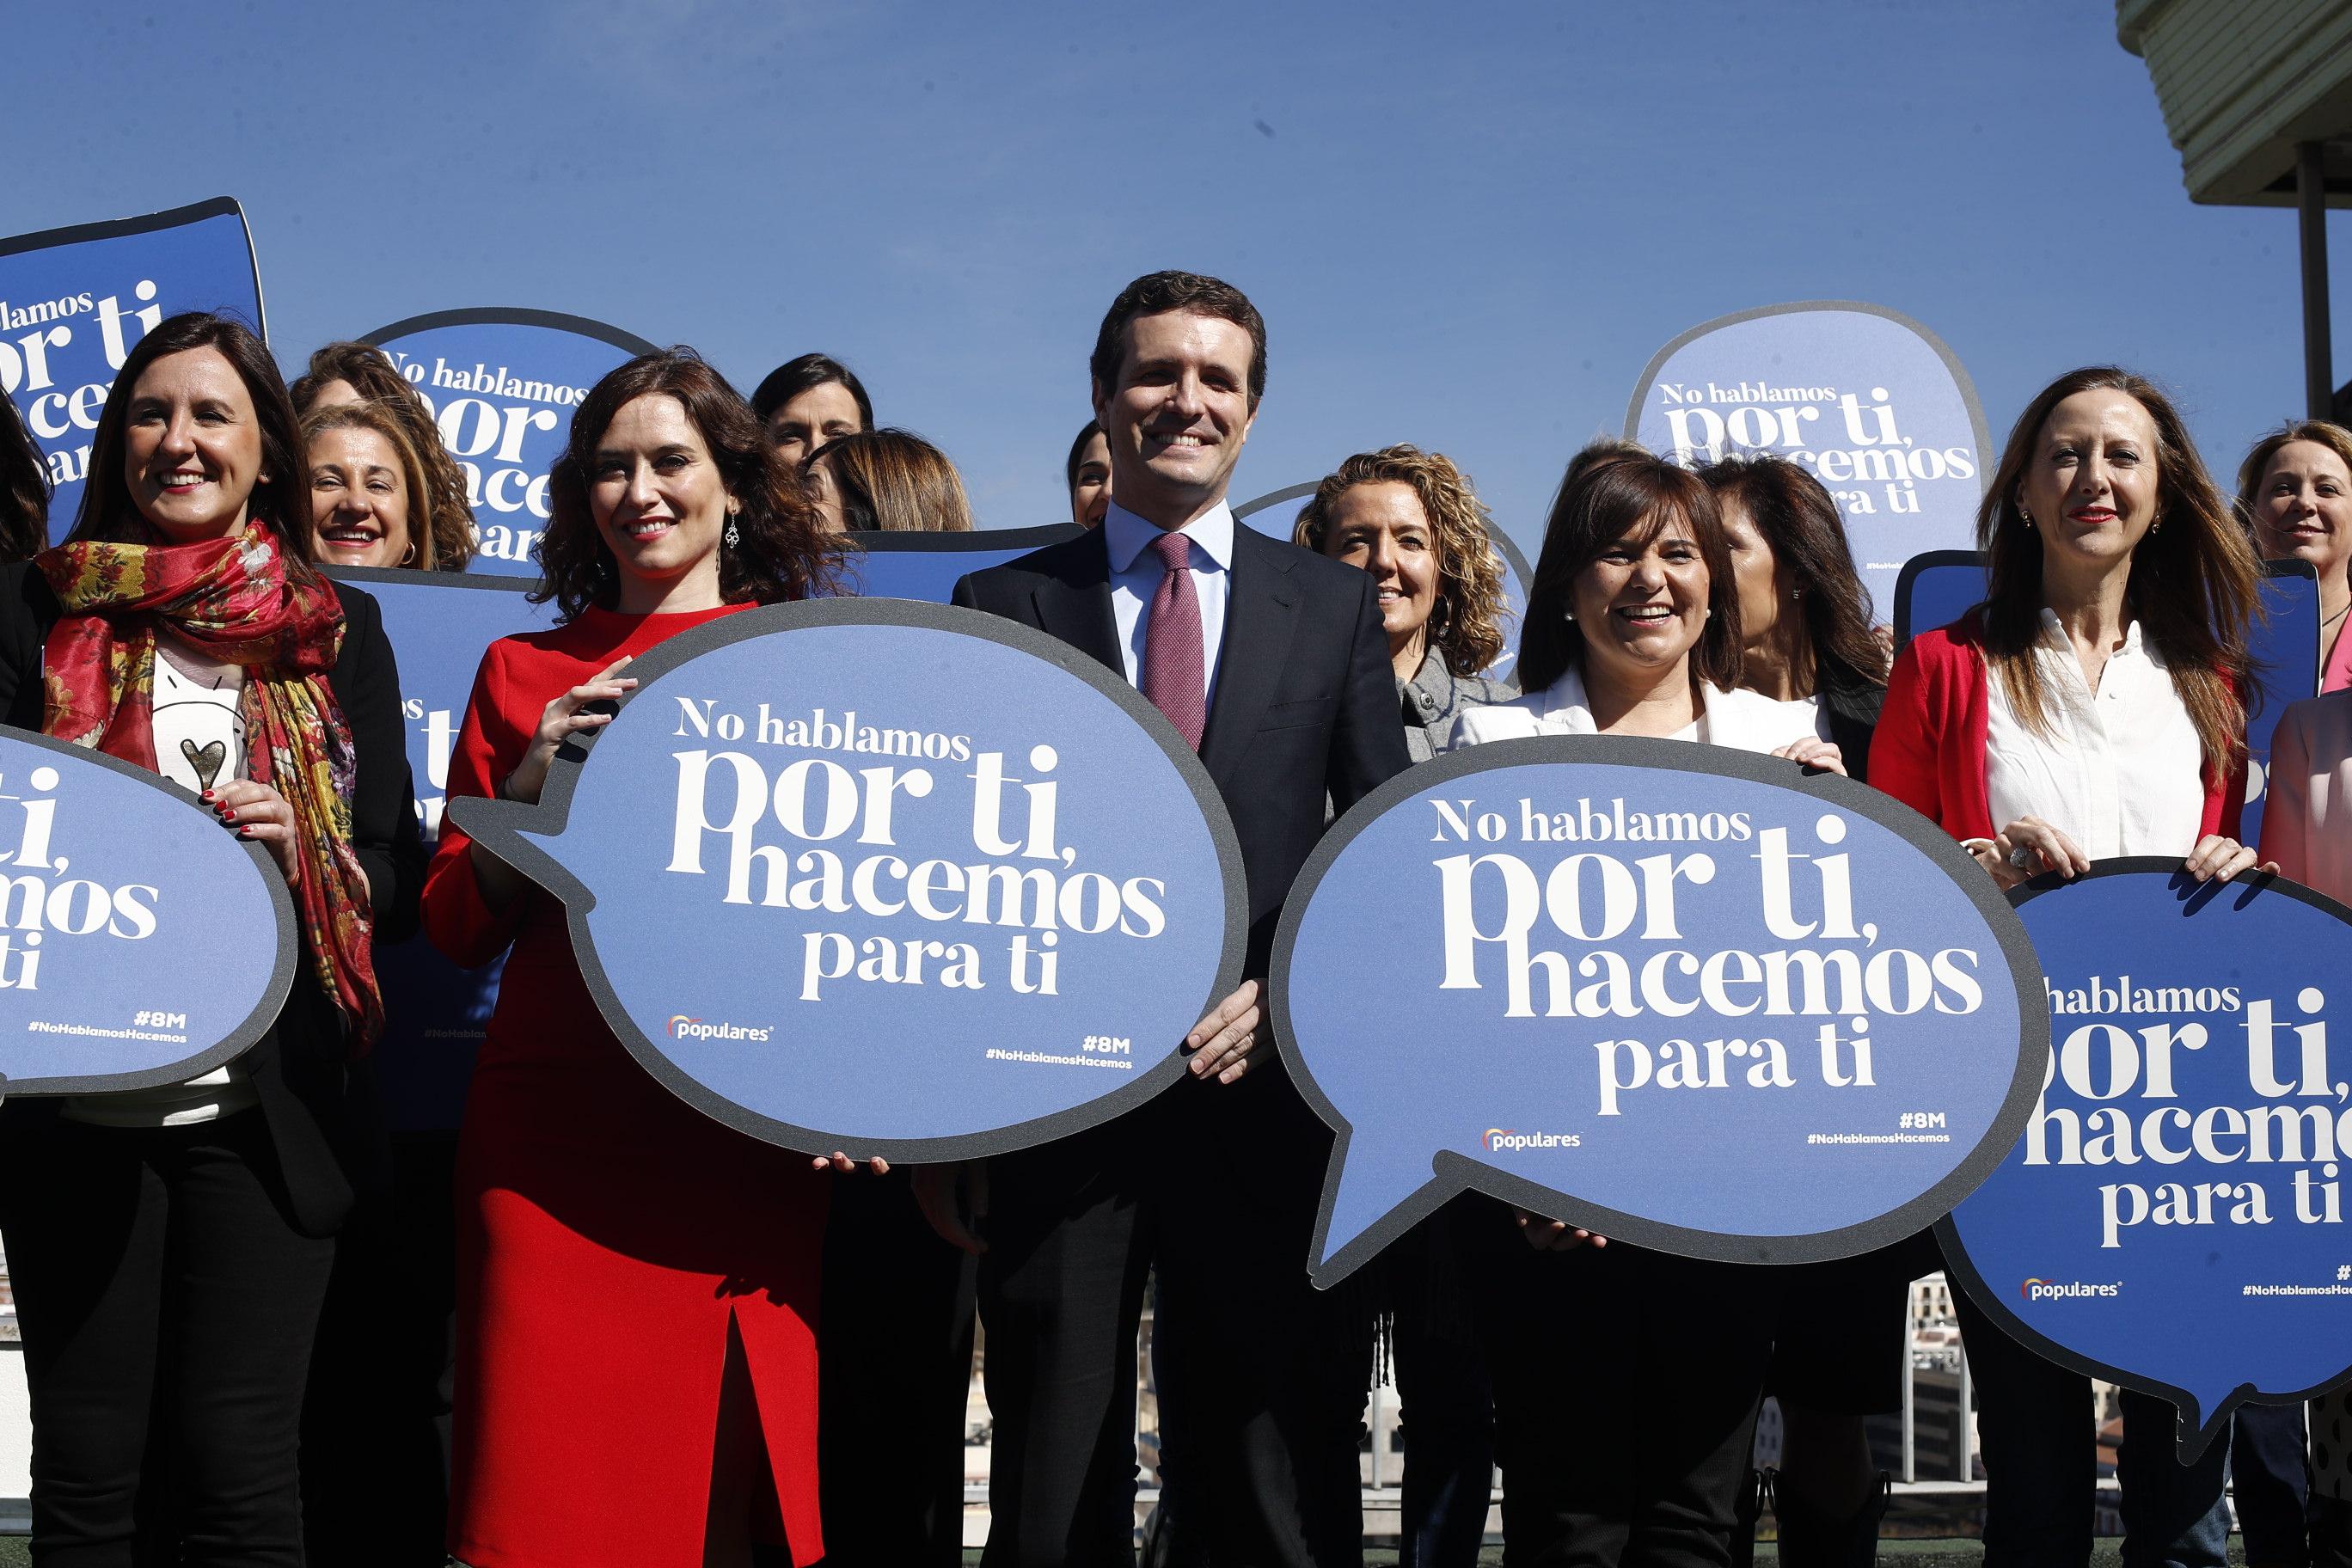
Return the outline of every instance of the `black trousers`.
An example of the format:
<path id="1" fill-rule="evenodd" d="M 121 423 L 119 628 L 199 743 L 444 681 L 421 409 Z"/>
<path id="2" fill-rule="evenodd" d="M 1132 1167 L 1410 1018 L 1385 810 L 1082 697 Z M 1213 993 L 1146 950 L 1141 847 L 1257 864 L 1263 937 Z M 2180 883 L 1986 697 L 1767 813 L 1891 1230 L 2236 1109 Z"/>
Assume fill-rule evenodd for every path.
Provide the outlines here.
<path id="1" fill-rule="evenodd" d="M 973 1343 L 978 1260 L 940 1238 L 920 1214 L 907 1172 L 877 1177 L 864 1173 L 835 1182 L 824 1245 L 819 1342 L 820 1487 L 829 1568 L 955 1568 L 961 1561 L 964 1430 Z"/>
<path id="2" fill-rule="evenodd" d="M 247 1110 L 209 1125 L 135 1131 L 56 1121 L 8 1150 L 5 1226 L 33 1410 L 33 1552 L 46 1568 L 127 1568 L 145 1555 L 183 1563 L 297 1568 L 304 1562 L 296 1458 L 304 1384 L 336 1243 L 296 1232 L 259 1111 Z M 173 1483 L 142 1500 L 142 1476 L 152 1434 Z"/>
<path id="3" fill-rule="evenodd" d="M 1514 1567 L 1728 1564 L 1737 1495 L 1750 1473 L 1755 1420 L 1770 1357 L 1775 1271 L 1695 1261 L 1622 1244 L 1541 1253 L 1528 1246 L 1505 1205 L 1486 1202 L 1457 1226 L 1493 1380 L 1507 1561 Z"/>
<path id="4" fill-rule="evenodd" d="M 438 1568 L 445 1562 L 454 1373 L 456 1260 L 454 1176 L 457 1143 L 455 1133 L 408 1133 L 390 1139 L 392 1185 L 389 1193 L 363 1194 L 343 1229 L 320 1322 L 302 1422 L 301 1479 L 306 1553 L 312 1563 L 354 1568 Z"/>
<path id="5" fill-rule="evenodd" d="M 989 1568 L 1124 1568 L 1132 1563 L 1138 1328 L 1146 1274 L 1157 1264 L 1165 1340 L 1160 1362 L 1167 1450 L 1180 1468 L 1185 1540 L 1218 1568 L 1322 1568 L 1361 1562 L 1360 1440 L 1371 1349 L 1370 1294 L 1363 1290 L 1315 1291 L 1305 1265 L 1330 1134 L 1282 1080 L 1271 1078 L 1233 1086 L 1183 1082 L 1147 1108 L 1076 1138 L 992 1161 L 988 1247 L 980 1279 L 988 1394 L 995 1421 Z"/>

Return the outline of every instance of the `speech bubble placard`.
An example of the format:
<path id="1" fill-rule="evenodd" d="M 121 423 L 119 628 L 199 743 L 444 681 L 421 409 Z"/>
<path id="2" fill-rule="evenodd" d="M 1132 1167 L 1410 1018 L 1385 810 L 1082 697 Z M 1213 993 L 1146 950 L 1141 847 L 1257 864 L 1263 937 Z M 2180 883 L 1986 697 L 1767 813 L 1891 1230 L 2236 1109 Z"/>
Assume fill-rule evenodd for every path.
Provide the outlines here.
<path id="1" fill-rule="evenodd" d="M 237 202 L 222 197 L 149 216 L 76 226 L 0 240 L 0 393 L 12 397 L 49 468 L 53 489 L 49 538 L 59 541 L 70 528 L 78 510 L 97 422 L 117 373 L 141 337 L 167 316 L 194 310 L 231 314 L 266 337 L 264 309 L 249 232 Z"/>
<path id="2" fill-rule="evenodd" d="M 2250 704 L 2247 727 L 2249 766 L 2239 838 L 2249 845 L 2259 843 L 2273 735 L 2287 705 L 2319 693 L 2323 620 L 2316 574 L 2309 563 L 2290 559 L 2264 563 L 2261 613 L 2249 628 L 2249 651 L 2260 700 Z M 1948 625 L 1985 598 L 1987 557 L 1976 551 L 1937 551 L 1906 563 L 1899 577 L 1894 626 L 1898 648 L 1918 633 Z"/>
<path id="3" fill-rule="evenodd" d="M 898 601 L 826 600 L 748 610 L 681 633 L 631 666 L 641 685 L 593 742 L 559 757 L 537 807 L 464 797 L 447 816 L 565 904 L 575 953 L 605 1019 L 648 1072 L 711 1117 L 786 1147 L 929 1161 L 996 1153 L 1098 1124 L 1146 1100 L 1182 1074 L 1181 1036 L 1240 976 L 1247 915 L 1239 846 L 1212 780 L 1173 730 L 1125 680 L 1055 638 L 977 612 Z"/>
<path id="4" fill-rule="evenodd" d="M 1974 515 L 1987 480 L 1990 439 L 1972 384 L 1954 352 L 1924 325 L 1895 310 L 1859 301 L 1806 301 L 1738 312 L 1696 326 L 1662 348 L 1644 369 L 1626 412 L 1624 436 L 1678 463 L 1696 467 L 1734 452 L 1761 452 L 1794 459 L 1818 477 L 1840 507 L 1856 566 L 1873 596 L 1876 621 L 1891 623 L 1897 577 L 1905 563 L 1928 550 L 1966 548 L 1974 542 Z"/>
<path id="5" fill-rule="evenodd" d="M 406 748 L 422 838 L 428 847 L 437 840 L 450 758 L 483 652 L 492 641 L 506 636 L 546 629 L 555 624 L 555 605 L 529 602 L 530 579 L 395 569 L 338 568 L 327 575 L 361 585 L 376 600 L 398 661 Z M 388 1005 L 383 1036 L 373 1055 L 387 1127 L 394 1132 L 454 1131 L 459 1125 L 472 1067 L 494 1009 L 504 957 L 473 970 L 459 969 L 419 933 L 397 944 L 378 944 L 374 962 Z"/>
<path id="6" fill-rule="evenodd" d="M 2231 886 L 2198 888 L 2171 858 L 2129 858 L 2103 862 L 2071 882 L 2045 876 L 2013 894 L 2047 974 L 2050 1048 L 2035 1073 L 2039 1091 L 2022 1137 L 1992 1174 L 1938 1227 L 1948 1262 L 1973 1300 L 2011 1336 L 2053 1361 L 2170 1400 L 2181 1413 L 2180 1447 L 2193 1460 L 2241 1402 L 2295 1403 L 2352 1378 L 2352 1205 L 2344 1199 L 2352 1145 L 2352 911 L 2302 886 L 2249 871 Z"/>
<path id="7" fill-rule="evenodd" d="M 290 895 L 262 846 L 236 838 L 187 791 L 144 768 L 26 731 L 0 728 L 0 1085 L 11 1096 L 106 1092 L 184 1082 L 236 1058 L 273 1026 L 294 982 L 299 942 Z"/>
<path id="8" fill-rule="evenodd" d="M 380 348 L 431 410 L 444 443 L 465 474 L 479 542 L 468 572 L 539 576 L 533 549 L 549 516 L 549 474 L 568 441 L 572 412 L 602 376 L 656 345 L 621 329 L 582 317 L 520 307 L 445 310 L 409 318 L 368 333 L 362 340 Z"/>
<path id="9" fill-rule="evenodd" d="M 1639 1245 L 1732 1262 L 1810 1262 L 1859 1252 L 1917 1231 L 1973 1187 L 2012 1144 L 2028 1113 L 2048 1034 L 2025 931 L 1979 868 L 1935 826 L 1875 790 L 1763 756 L 1683 742 L 1550 737 L 1496 742 L 1444 756 L 1381 786 L 1328 833 L 1299 878 L 1277 932 L 1271 994 L 1294 1081 L 1337 1133 L 1309 1268 L 1319 1285 L 1338 1280 L 1459 1191 L 1472 1188 Z"/>

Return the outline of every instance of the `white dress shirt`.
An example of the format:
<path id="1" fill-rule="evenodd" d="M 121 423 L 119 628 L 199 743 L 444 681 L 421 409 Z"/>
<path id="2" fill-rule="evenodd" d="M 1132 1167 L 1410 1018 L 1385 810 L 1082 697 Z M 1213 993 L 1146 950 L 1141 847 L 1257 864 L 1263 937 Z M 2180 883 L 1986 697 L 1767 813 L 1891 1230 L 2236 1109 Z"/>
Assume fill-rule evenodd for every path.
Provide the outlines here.
<path id="1" fill-rule="evenodd" d="M 1696 741 L 1750 752 L 1769 752 L 1794 742 L 1813 738 L 1815 719 L 1809 702 L 1784 703 L 1742 689 L 1727 690 L 1700 683 L 1701 714 L 1694 724 L 1665 739 Z M 1550 687 L 1511 702 L 1468 710 L 1457 721 L 1446 751 L 1493 741 L 1543 735 L 1600 734 L 1579 669 L 1572 666 Z"/>
<path id="2" fill-rule="evenodd" d="M 2338 690 L 2294 703 L 2285 709 L 2273 733 L 2263 809 L 2260 853 L 2263 861 L 2278 861 L 2283 875 L 2341 901 L 2352 901 L 2352 690 Z"/>
<path id="3" fill-rule="evenodd" d="M 1140 690 L 1151 601 L 1161 584 L 1165 574 L 1158 553 L 1150 547 L 1163 531 L 1111 501 L 1101 526 L 1108 558 L 1113 608 L 1125 672 L 1131 684 Z M 1189 554 L 1202 623 L 1205 711 L 1213 710 L 1220 663 L 1236 524 L 1229 507 L 1223 501 L 1180 531 L 1190 545 Z"/>
<path id="4" fill-rule="evenodd" d="M 2125 855 L 2186 857 L 2199 841 L 2206 795 L 2202 750 L 2197 731 L 2162 660 L 2144 645 L 2137 620 L 2127 628 L 2122 647 L 2110 653 L 2095 694 L 2084 676 L 2079 659 L 2054 611 L 2044 608 L 2034 654 L 2047 700 L 2048 734 L 2030 731 L 2012 709 L 1998 674 L 1988 668 L 1988 783 L 1991 820 L 1997 829 L 2030 815 L 2058 827 L 2094 860 Z"/>

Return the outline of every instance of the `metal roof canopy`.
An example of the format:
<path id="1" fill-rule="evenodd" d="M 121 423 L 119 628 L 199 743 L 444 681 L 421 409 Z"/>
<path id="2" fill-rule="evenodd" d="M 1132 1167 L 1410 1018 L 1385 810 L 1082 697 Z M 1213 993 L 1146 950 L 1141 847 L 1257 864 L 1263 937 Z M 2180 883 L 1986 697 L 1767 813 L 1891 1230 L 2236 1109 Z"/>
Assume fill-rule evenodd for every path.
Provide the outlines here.
<path id="1" fill-rule="evenodd" d="M 2352 206 L 2352 0 L 2116 0 L 2116 33 L 2121 47 L 2145 59 L 2172 142 L 2181 153 L 2185 184 L 2193 202 L 2210 205 L 2293 206 L 2299 208 L 2307 413 L 2313 418 L 2334 417 L 2339 399 L 2333 386 L 2324 213 L 2326 206 Z"/>

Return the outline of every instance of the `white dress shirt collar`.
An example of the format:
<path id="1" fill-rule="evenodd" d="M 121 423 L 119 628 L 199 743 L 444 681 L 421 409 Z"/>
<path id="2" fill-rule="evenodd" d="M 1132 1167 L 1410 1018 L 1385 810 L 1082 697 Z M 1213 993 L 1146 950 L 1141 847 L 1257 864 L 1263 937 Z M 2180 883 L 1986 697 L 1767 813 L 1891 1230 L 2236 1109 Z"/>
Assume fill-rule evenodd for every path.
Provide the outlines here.
<path id="1" fill-rule="evenodd" d="M 1126 573 L 1135 568 L 1139 556 L 1164 531 L 1120 506 L 1115 500 L 1108 507 L 1102 527 L 1110 569 L 1114 574 Z M 1221 501 L 1178 531 L 1219 570 L 1231 570 L 1236 522 L 1228 503 Z M 1198 570 L 1202 563 L 1196 558 L 1194 565 Z"/>

